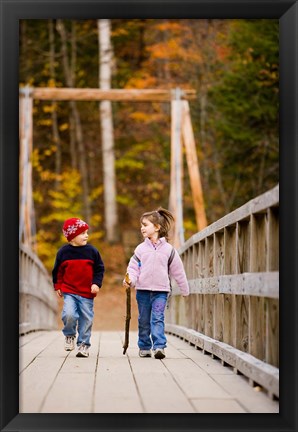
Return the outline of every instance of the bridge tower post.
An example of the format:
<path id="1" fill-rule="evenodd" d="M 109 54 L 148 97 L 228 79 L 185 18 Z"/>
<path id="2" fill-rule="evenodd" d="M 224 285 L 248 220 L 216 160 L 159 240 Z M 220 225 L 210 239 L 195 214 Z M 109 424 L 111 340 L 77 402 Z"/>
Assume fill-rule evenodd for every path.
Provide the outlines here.
<path id="1" fill-rule="evenodd" d="M 182 120 L 181 89 L 177 88 L 172 91 L 171 110 L 171 162 L 170 185 L 169 208 L 175 218 L 175 223 L 172 235 L 173 239 L 173 245 L 178 249 L 184 242 L 183 215 L 182 169 L 183 163 L 182 149 L 181 132 Z"/>
<path id="2" fill-rule="evenodd" d="M 20 195 L 19 199 L 20 205 L 19 242 L 34 249 L 35 243 L 35 222 L 32 189 L 32 159 L 33 137 L 33 100 L 30 88 L 27 86 L 20 90 L 19 105 L 19 129 L 20 151 L 19 161 L 20 183 Z"/>

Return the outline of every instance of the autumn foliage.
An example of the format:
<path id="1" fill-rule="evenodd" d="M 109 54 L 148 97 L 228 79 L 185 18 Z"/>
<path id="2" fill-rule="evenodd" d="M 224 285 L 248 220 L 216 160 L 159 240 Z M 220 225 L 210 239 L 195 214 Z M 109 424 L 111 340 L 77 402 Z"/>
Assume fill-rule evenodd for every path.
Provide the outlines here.
<path id="1" fill-rule="evenodd" d="M 212 222 L 278 183 L 279 159 L 278 124 L 279 73 L 278 54 L 278 20 L 139 19 L 125 20 L 111 20 L 113 53 L 113 88 L 191 88 L 196 90 L 196 99 L 190 102 L 192 122 L 195 136 L 208 223 Z M 88 207 L 93 242 L 99 245 L 105 238 L 103 219 L 103 176 L 98 102 L 76 102 L 76 112 L 70 102 L 36 101 L 34 102 L 33 171 L 33 186 L 38 253 L 49 269 L 52 265 L 53 258 L 58 246 L 62 244 L 61 225 L 64 219 L 73 215 L 84 218 Z M 113 102 L 113 115 L 117 185 L 117 203 L 120 233 L 131 229 L 139 230 L 139 215 L 158 206 L 168 207 L 170 172 L 170 103 Z M 98 50 L 97 25 L 95 20 L 70 21 L 40 20 L 20 20 L 20 86 L 51 87 L 98 87 Z M 195 220 L 186 165 L 185 164 L 183 186 L 184 224 L 186 238 L 196 232 Z M 77 131 L 79 117 L 83 145 L 79 145 Z"/>

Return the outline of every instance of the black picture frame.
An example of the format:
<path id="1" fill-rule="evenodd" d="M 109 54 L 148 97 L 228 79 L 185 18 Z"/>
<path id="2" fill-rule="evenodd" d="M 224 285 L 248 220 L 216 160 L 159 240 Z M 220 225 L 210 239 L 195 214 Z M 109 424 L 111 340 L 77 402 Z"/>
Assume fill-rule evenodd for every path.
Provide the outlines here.
<path id="1" fill-rule="evenodd" d="M 1 32 L 0 127 L 1 136 L 0 173 L 1 221 L 0 225 L 1 329 L 1 414 L 0 421 L 1 431 L 172 431 L 219 431 L 297 431 L 297 350 L 298 344 L 297 331 L 297 231 L 297 134 L 298 111 L 297 99 L 298 93 L 298 6 L 296 1 L 282 0 L 171 0 L 167 1 L 153 0 L 149 1 L 99 0 L 43 0 L 36 1 L 22 0 L 0 0 Z M 278 18 L 280 22 L 280 221 L 280 284 L 281 288 L 280 307 L 280 414 L 252 414 L 245 416 L 238 414 L 206 414 L 198 416 L 186 414 L 19 414 L 18 337 L 18 246 L 19 211 L 18 206 L 19 187 L 18 168 L 18 35 L 20 19 L 45 19 L 50 18 L 77 19 L 104 18 L 253 18 Z"/>

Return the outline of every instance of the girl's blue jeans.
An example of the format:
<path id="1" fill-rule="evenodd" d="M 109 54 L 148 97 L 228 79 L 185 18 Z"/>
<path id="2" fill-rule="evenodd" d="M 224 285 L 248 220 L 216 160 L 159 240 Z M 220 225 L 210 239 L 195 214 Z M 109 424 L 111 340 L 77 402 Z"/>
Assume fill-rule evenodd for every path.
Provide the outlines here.
<path id="1" fill-rule="evenodd" d="M 165 329 L 164 320 L 164 313 L 168 296 L 168 292 L 160 292 L 145 290 L 136 290 L 136 298 L 138 306 L 139 315 L 138 320 L 138 347 L 142 350 L 146 350 L 162 348 L 166 347 L 167 340 L 165 336 L 164 327 Z"/>
<path id="2" fill-rule="evenodd" d="M 64 324 L 64 327 L 62 331 L 65 336 L 76 336 L 77 330 L 78 332 L 77 345 L 79 346 L 83 343 L 88 346 L 90 346 L 91 328 L 92 328 L 94 313 L 93 307 L 94 303 L 94 299 L 85 298 L 79 295 L 69 294 L 63 293 L 64 303 L 62 313 L 62 320 Z"/>

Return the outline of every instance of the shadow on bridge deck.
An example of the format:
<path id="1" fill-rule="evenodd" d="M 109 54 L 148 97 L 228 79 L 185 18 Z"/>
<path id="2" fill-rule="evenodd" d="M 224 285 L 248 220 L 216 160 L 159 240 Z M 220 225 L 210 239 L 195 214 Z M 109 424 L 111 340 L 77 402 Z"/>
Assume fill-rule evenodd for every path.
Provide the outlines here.
<path id="1" fill-rule="evenodd" d="M 59 330 L 50 332 L 34 332 L 20 337 L 20 413 L 278 413 L 279 403 L 272 400 L 258 388 L 251 387 L 245 377 L 234 373 L 232 369 L 198 350 L 184 341 L 172 335 L 168 335 L 167 357 L 163 360 L 138 357 L 137 340 L 137 332 L 130 332 L 130 344 L 126 354 L 122 354 L 123 332 L 93 332 L 89 359 L 77 358 L 74 351 L 65 353 L 63 346 L 63 335 Z"/>

